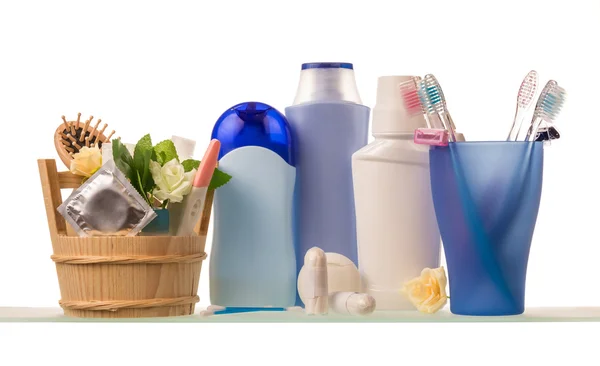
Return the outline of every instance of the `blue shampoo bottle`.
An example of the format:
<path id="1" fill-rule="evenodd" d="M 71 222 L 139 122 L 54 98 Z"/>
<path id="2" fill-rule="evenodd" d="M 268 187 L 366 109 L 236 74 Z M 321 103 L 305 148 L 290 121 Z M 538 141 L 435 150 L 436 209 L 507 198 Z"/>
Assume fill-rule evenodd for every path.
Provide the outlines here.
<path id="1" fill-rule="evenodd" d="M 293 202 L 296 173 L 291 132 L 285 116 L 269 105 L 255 102 L 247 102 L 232 107 L 218 118 L 211 137 L 220 141 L 219 169 L 233 176 L 229 182 L 215 191 L 214 208 L 214 234 L 209 266 L 211 303 L 223 306 L 275 306 L 286 307 L 294 305 L 296 296 L 296 263 L 292 227 Z"/>
<path id="2" fill-rule="evenodd" d="M 309 249 L 316 246 L 326 251 L 342 254 L 358 265 L 355 215 L 351 155 L 366 145 L 368 137 L 368 128 L 370 109 L 362 104 L 356 85 L 353 67 L 351 63 L 307 63 L 302 65 L 299 84 L 293 105 L 285 109 L 294 136 L 297 167 L 297 195 L 295 204 L 296 226 L 296 254 L 298 270 L 302 267 L 303 257 Z"/>

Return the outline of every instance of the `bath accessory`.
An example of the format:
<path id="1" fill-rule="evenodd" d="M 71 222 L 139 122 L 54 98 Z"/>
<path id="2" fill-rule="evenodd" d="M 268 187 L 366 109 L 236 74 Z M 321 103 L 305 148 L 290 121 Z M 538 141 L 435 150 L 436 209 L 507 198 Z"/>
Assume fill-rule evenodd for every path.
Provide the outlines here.
<path id="1" fill-rule="evenodd" d="M 287 120 L 279 111 L 266 104 L 255 102 L 238 104 L 224 112 L 219 118 L 211 136 L 221 142 L 219 169 L 232 176 L 231 180 L 215 193 L 214 232 L 210 264 L 210 303 L 226 306 L 273 306 L 286 307 L 295 305 L 296 295 L 296 261 L 294 249 L 292 212 L 296 173 L 293 150 L 293 140 Z"/>
<path id="2" fill-rule="evenodd" d="M 114 130 L 106 137 L 104 134 L 108 124 L 104 124 L 103 129 L 98 129 L 102 119 L 98 119 L 92 127 L 93 116 L 90 116 L 85 122 L 81 122 L 81 113 L 78 113 L 76 121 L 67 121 L 64 115 L 61 117 L 63 122 L 56 130 L 54 136 L 55 148 L 61 160 L 67 168 L 70 168 L 70 163 L 73 154 L 77 153 L 83 146 L 96 146 L 100 149 L 104 143 L 109 142 L 115 132 Z"/>
<path id="3" fill-rule="evenodd" d="M 353 65 L 349 63 L 307 63 L 302 65 L 296 96 L 293 105 L 285 109 L 296 143 L 297 191 L 294 205 L 296 226 L 295 235 L 297 266 L 298 272 L 302 266 L 305 253 L 316 244 L 325 251 L 343 254 L 357 264 L 356 229 L 352 183 L 351 160 L 352 154 L 367 144 L 370 108 L 362 104 L 355 81 Z"/>
<path id="4" fill-rule="evenodd" d="M 420 114 L 424 116 L 428 129 L 434 129 L 445 130 L 444 124 L 437 124 L 436 127 L 432 126 L 431 122 L 428 117 L 428 112 L 425 108 L 424 102 L 426 101 L 426 96 L 420 93 L 420 84 L 422 80 L 420 76 L 414 76 L 408 80 L 400 83 L 399 85 L 400 95 L 403 101 L 406 113 L 411 116 L 415 116 Z"/>
<path id="5" fill-rule="evenodd" d="M 337 253 L 325 253 L 327 261 L 327 273 L 328 293 L 330 294 L 334 292 L 361 292 L 361 281 L 360 274 L 357 267 L 349 258 Z M 298 276 L 298 291 L 300 298 L 302 301 L 310 296 L 310 293 L 306 292 L 307 287 L 305 283 L 308 277 L 306 274 L 307 270 L 303 267 Z"/>
<path id="6" fill-rule="evenodd" d="M 423 105 L 429 116 L 431 126 L 435 128 L 443 128 L 449 131 L 449 140 L 453 142 L 457 141 L 456 132 L 456 128 L 448 110 L 446 100 L 439 82 L 433 74 L 426 74 L 422 80 L 418 81 L 419 93 Z M 432 122 L 439 120 L 441 123 Z"/>
<path id="7" fill-rule="evenodd" d="M 524 141 L 529 141 L 533 138 L 537 137 L 538 130 L 542 121 L 549 123 L 554 123 L 563 106 L 566 95 L 564 88 L 560 87 L 556 81 L 550 80 L 543 89 L 538 99 L 531 124 Z"/>
<path id="8" fill-rule="evenodd" d="M 450 143 L 448 147 L 435 147 L 430 150 L 431 181 L 434 205 L 446 256 L 450 291 L 450 308 L 452 313 L 463 315 L 510 315 L 521 314 L 524 310 L 526 274 L 530 247 L 539 208 L 542 187 L 543 153 L 543 142 L 470 142 L 462 144 Z"/>
<path id="9" fill-rule="evenodd" d="M 522 123 L 525 117 L 525 114 L 529 108 L 535 96 L 539 80 L 537 72 L 535 70 L 531 70 L 525 77 L 520 86 L 517 98 L 517 106 L 512 126 L 508 136 L 507 141 L 517 141 L 519 135 L 521 130 Z"/>
<path id="10" fill-rule="evenodd" d="M 414 144 L 419 144 L 437 146 L 448 146 L 448 131 L 443 129 L 419 128 L 415 130 L 414 139 Z"/>
<path id="11" fill-rule="evenodd" d="M 187 315 L 193 314 L 195 305 L 199 300 L 197 294 L 202 262 L 205 257 L 206 232 L 200 232 L 198 236 L 181 237 L 165 236 L 129 236 L 78 237 L 75 233 L 69 234 L 65 220 L 56 210 L 62 201 L 60 189 L 72 189 L 81 186 L 81 179 L 67 171 L 58 172 L 55 159 L 37 160 L 53 253 L 52 259 L 55 263 L 61 299 L 60 304 L 66 316 L 92 318 L 142 318 Z M 208 225 L 211 207 L 208 201 L 201 221 Z"/>
<path id="12" fill-rule="evenodd" d="M 561 137 L 560 133 L 557 128 L 553 124 L 549 124 L 543 121 L 538 130 L 538 133 L 536 138 L 535 141 L 544 141 L 549 142 L 553 140 L 559 139 Z"/>
<path id="13" fill-rule="evenodd" d="M 156 213 L 146 202 L 129 182 L 125 176 L 116 166 L 113 160 L 105 164 L 82 185 L 73 192 L 57 209 L 58 211 L 80 236 L 135 236 L 151 221 L 156 217 Z"/>
<path id="14" fill-rule="evenodd" d="M 374 312 L 376 308 L 376 302 L 374 298 L 367 294 L 355 292 L 335 292 L 330 294 L 329 301 L 330 305 L 330 309 L 339 314 L 348 315 L 357 315 L 362 316 L 370 314 Z"/>
<path id="15" fill-rule="evenodd" d="M 209 305 L 206 310 L 200 312 L 200 316 L 223 315 L 230 314 L 234 314 L 254 312 L 281 312 L 285 311 L 302 312 L 305 310 L 298 306 L 288 307 L 228 307 L 216 305 Z"/>
<path id="16" fill-rule="evenodd" d="M 195 227 L 203 211 L 206 195 L 212 176 L 217 165 L 218 156 L 220 149 L 220 142 L 214 138 L 210 143 L 208 148 L 200 164 L 192 184 L 192 190 L 184 199 L 181 209 L 181 215 L 178 228 L 176 232 L 176 236 L 182 236 L 193 235 Z"/>
<path id="17" fill-rule="evenodd" d="M 328 313 L 328 299 L 329 295 L 328 286 L 327 259 L 325 252 L 321 248 L 313 247 L 306 252 L 304 259 L 304 264 L 301 270 L 304 276 L 304 280 L 297 283 L 299 287 L 298 291 L 304 295 L 301 299 L 305 306 L 306 315 L 323 315 Z M 303 288 L 299 289 L 301 285 Z"/>
<path id="18" fill-rule="evenodd" d="M 362 276 L 362 292 L 369 294 L 375 299 L 379 310 L 410 310 L 414 307 L 400 291 L 404 282 L 416 276 L 426 267 L 434 268 L 439 267 L 441 243 L 431 196 L 429 170 L 429 146 L 414 144 L 414 130 L 427 127 L 423 114 L 409 113 L 400 97 L 399 85 L 414 78 L 411 76 L 383 76 L 378 79 L 376 104 L 373 110 L 373 133 L 375 140 L 352 156 L 359 257 L 359 269 Z"/>

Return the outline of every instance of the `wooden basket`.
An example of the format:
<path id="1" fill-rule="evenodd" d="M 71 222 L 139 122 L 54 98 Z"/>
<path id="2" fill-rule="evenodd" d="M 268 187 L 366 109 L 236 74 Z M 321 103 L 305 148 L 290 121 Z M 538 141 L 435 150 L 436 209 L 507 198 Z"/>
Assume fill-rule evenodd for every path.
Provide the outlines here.
<path id="1" fill-rule="evenodd" d="M 55 160 L 38 160 L 41 182 L 53 249 L 52 258 L 56 265 L 61 295 L 60 305 L 67 316 L 94 318 L 137 318 L 188 315 L 193 314 L 195 305 L 199 300 L 197 294 L 202 262 L 206 257 L 204 250 L 212 205 L 214 190 L 208 192 L 202 217 L 196 228 L 197 236 L 181 237 L 165 236 L 101 237 L 78 237 L 56 209 L 62 202 L 61 189 L 78 188 L 82 179 L 68 172 L 57 172 Z"/>

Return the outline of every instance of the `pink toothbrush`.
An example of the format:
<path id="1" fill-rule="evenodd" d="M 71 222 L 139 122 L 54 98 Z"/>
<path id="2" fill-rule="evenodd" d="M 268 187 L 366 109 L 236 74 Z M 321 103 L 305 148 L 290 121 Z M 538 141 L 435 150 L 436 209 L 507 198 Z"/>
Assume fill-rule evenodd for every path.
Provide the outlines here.
<path id="1" fill-rule="evenodd" d="M 520 86 L 517 99 L 517 107 L 514 118 L 513 124 L 508 136 L 507 141 L 517 141 L 521 130 L 522 123 L 526 113 L 530 106 L 537 91 L 538 80 L 538 75 L 536 71 L 532 70 L 525 77 Z"/>
<path id="2" fill-rule="evenodd" d="M 407 113 L 412 116 L 422 114 L 424 117 L 429 128 L 418 128 L 414 134 L 414 143 L 437 146 L 447 146 L 449 138 L 448 131 L 443 128 L 432 128 L 432 121 L 428 118 L 428 114 L 423 104 L 422 96 L 419 93 L 419 83 L 422 81 L 420 77 L 416 76 L 410 80 L 402 83 L 399 85 L 400 93 L 404 103 L 404 107 Z"/>
<path id="3" fill-rule="evenodd" d="M 175 236 L 186 236 L 193 235 L 195 226 L 199 219 L 204 207 L 206 194 L 213 174 L 217 164 L 220 147 L 220 141 L 214 138 L 210 143 L 208 148 L 201 162 L 193 182 L 191 192 L 186 196 L 181 209 L 182 214 L 180 224 L 176 232 Z"/>

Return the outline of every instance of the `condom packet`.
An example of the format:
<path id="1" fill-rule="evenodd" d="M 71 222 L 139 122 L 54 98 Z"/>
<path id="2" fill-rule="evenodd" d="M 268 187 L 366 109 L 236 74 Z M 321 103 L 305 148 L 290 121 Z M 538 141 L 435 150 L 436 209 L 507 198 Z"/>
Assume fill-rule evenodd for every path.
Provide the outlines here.
<path id="1" fill-rule="evenodd" d="M 154 211 L 131 184 L 112 160 L 107 162 L 83 184 L 70 195 L 57 209 L 58 211 L 81 237 L 98 236 L 135 236 L 157 216 Z"/>

